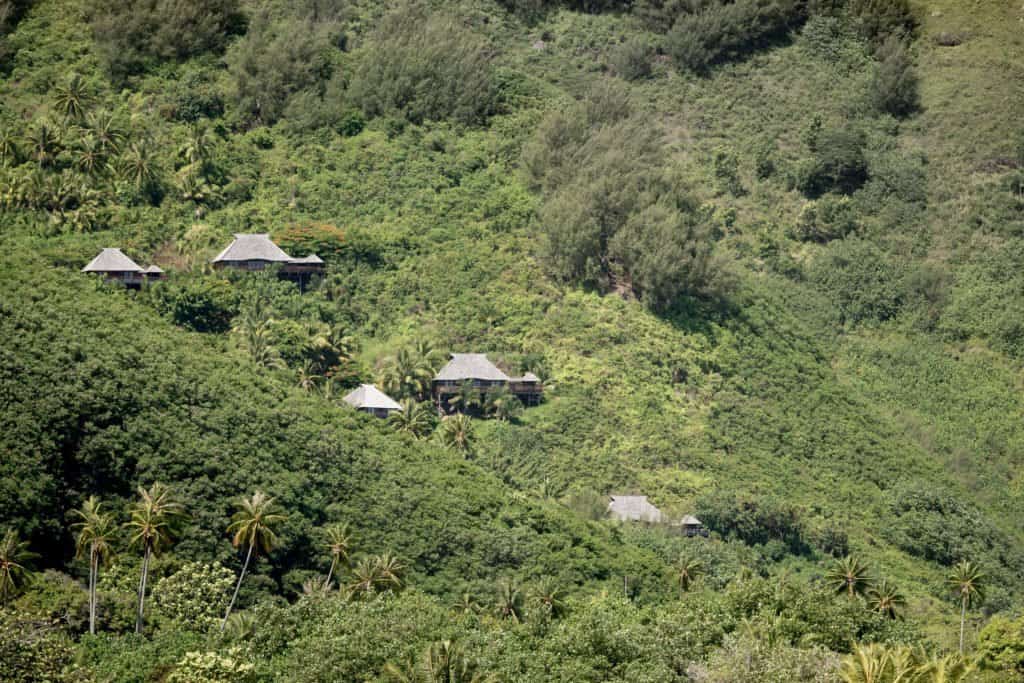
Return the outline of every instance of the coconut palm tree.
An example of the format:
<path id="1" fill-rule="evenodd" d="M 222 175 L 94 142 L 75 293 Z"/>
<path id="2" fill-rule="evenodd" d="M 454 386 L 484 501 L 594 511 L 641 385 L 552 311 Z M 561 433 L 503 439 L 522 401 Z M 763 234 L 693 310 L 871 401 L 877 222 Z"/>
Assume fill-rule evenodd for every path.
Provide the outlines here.
<path id="1" fill-rule="evenodd" d="M 80 74 L 76 73 L 70 76 L 66 82 L 55 87 L 55 103 L 57 111 L 66 117 L 75 120 L 80 120 L 84 118 L 86 107 L 93 100 L 85 79 Z"/>
<path id="2" fill-rule="evenodd" d="M 311 393 L 316 387 L 318 382 L 322 380 L 323 376 L 318 373 L 312 361 L 306 360 L 298 372 L 298 385 L 307 393 Z"/>
<path id="3" fill-rule="evenodd" d="M 103 512 L 101 502 L 94 496 L 90 496 L 78 510 L 72 511 L 80 520 L 71 526 L 77 531 L 76 544 L 76 557 L 81 558 L 87 554 L 89 559 L 89 582 L 88 586 L 89 604 L 89 633 L 95 634 L 97 607 L 97 582 L 100 565 L 108 562 L 112 552 L 112 542 L 116 529 L 113 515 Z"/>
<path id="4" fill-rule="evenodd" d="M 674 572 L 679 586 L 680 592 L 684 593 L 689 591 L 692 586 L 705 572 L 705 568 L 704 564 L 701 560 L 684 555 L 680 555 L 674 566 Z"/>
<path id="5" fill-rule="evenodd" d="M 352 581 L 347 585 L 348 594 L 351 599 L 357 599 L 368 596 L 373 595 L 376 591 L 380 583 L 379 570 L 378 566 L 373 557 L 364 557 L 351 569 Z"/>
<path id="6" fill-rule="evenodd" d="M 73 149 L 73 164 L 76 170 L 87 175 L 93 176 L 97 175 L 106 168 L 106 157 L 102 145 L 92 134 L 87 133 L 78 140 Z"/>
<path id="7" fill-rule="evenodd" d="M 22 541 L 16 531 L 8 530 L 0 540 L 0 605 L 6 606 L 9 599 L 26 584 L 30 576 L 29 563 L 38 556 L 30 551 L 28 541 Z"/>
<path id="8" fill-rule="evenodd" d="M 149 566 L 152 556 L 157 555 L 175 540 L 186 517 L 184 507 L 176 501 L 171 490 L 157 481 L 148 490 L 138 486 L 139 499 L 131 506 L 130 519 L 126 526 L 131 534 L 129 542 L 131 547 L 142 549 L 143 556 L 138 593 L 135 632 L 142 633 L 144 622 L 144 605 Z"/>
<path id="9" fill-rule="evenodd" d="M 499 420 L 504 421 L 509 421 L 519 416 L 523 410 L 523 403 L 511 392 L 507 386 L 503 385 L 486 393 L 485 401 L 485 410 Z"/>
<path id="10" fill-rule="evenodd" d="M 461 650 L 453 641 L 447 640 L 430 644 L 418 660 L 410 658 L 405 664 L 400 666 L 390 663 L 386 664 L 383 671 L 384 679 L 392 683 L 491 683 L 497 680 L 495 677 L 478 673 L 474 664 L 465 658 Z"/>
<path id="11" fill-rule="evenodd" d="M 456 601 L 451 604 L 450 608 L 458 614 L 467 615 L 476 614 L 480 612 L 480 606 L 470 593 L 463 593 Z"/>
<path id="12" fill-rule="evenodd" d="M 461 414 L 447 416 L 442 420 L 440 433 L 442 443 L 450 448 L 466 454 L 471 452 L 474 441 L 472 421 L 468 415 Z"/>
<path id="13" fill-rule="evenodd" d="M 522 592 L 511 579 L 507 579 L 498 583 L 497 598 L 495 606 L 495 613 L 498 618 L 511 620 L 519 624 L 523 619 L 523 605 L 524 601 Z"/>
<path id="14" fill-rule="evenodd" d="M 26 137 L 30 158 L 37 163 L 39 168 L 47 168 L 54 163 L 61 148 L 60 134 L 58 126 L 44 119 L 36 123 L 30 130 Z"/>
<path id="15" fill-rule="evenodd" d="M 158 157 L 151 144 L 144 140 L 131 142 L 124 151 L 120 163 L 120 169 L 122 177 L 134 186 L 137 191 L 151 195 L 161 186 L 162 170 L 159 164 Z"/>
<path id="16" fill-rule="evenodd" d="M 120 151 L 122 143 L 126 140 L 127 135 L 123 128 L 118 123 L 116 115 L 106 109 L 92 111 L 86 117 L 85 127 L 96 139 L 107 156 L 116 155 Z"/>
<path id="17" fill-rule="evenodd" d="M 329 589 L 335 571 L 340 564 L 348 565 L 353 543 L 353 537 L 347 523 L 338 523 L 328 526 L 325 530 L 326 545 L 331 557 L 331 563 L 329 572 L 323 584 Z"/>
<path id="18" fill-rule="evenodd" d="M 232 613 L 223 632 L 223 636 L 230 641 L 241 641 L 250 639 L 256 633 L 258 621 L 255 615 L 249 611 L 240 611 Z"/>
<path id="19" fill-rule="evenodd" d="M 911 679 L 911 683 L 962 683 L 974 671 L 975 665 L 967 660 L 960 654 L 954 653 L 927 661 L 920 665 L 915 673 L 915 677 Z"/>
<path id="20" fill-rule="evenodd" d="M 843 658 L 840 669 L 840 678 L 845 683 L 890 683 L 889 671 L 890 667 L 889 651 L 883 646 L 876 644 L 856 644 L 850 654 Z"/>
<path id="21" fill-rule="evenodd" d="M 279 513 L 275 505 L 275 499 L 257 490 L 251 497 L 241 499 L 238 504 L 238 511 L 233 515 L 231 523 L 228 527 L 228 532 L 233 534 L 232 543 L 235 548 L 246 547 L 246 557 L 234 592 L 221 625 L 221 631 L 223 631 L 236 601 L 243 580 L 254 552 L 270 553 L 278 539 L 272 527 L 288 518 L 285 514 Z"/>
<path id="22" fill-rule="evenodd" d="M 398 591 L 403 588 L 403 580 L 405 567 L 396 557 L 386 552 L 373 558 L 376 569 L 376 580 L 377 588 L 381 590 L 387 590 Z"/>
<path id="23" fill-rule="evenodd" d="M 427 403 L 418 403 L 410 398 L 402 400 L 402 411 L 393 411 L 389 417 L 389 421 L 398 431 L 408 433 L 419 439 L 427 436 L 433 431 L 436 419 L 433 407 Z"/>
<path id="24" fill-rule="evenodd" d="M 467 379 L 460 383 L 456 393 L 448 397 L 447 402 L 449 410 L 465 413 L 475 411 L 484 407 L 484 399 L 479 389 L 474 385 L 473 380 Z"/>
<path id="25" fill-rule="evenodd" d="M 566 612 L 566 605 L 564 592 L 552 579 L 545 577 L 535 586 L 532 592 L 532 596 L 538 605 L 542 614 L 546 617 L 558 619 Z"/>
<path id="26" fill-rule="evenodd" d="M 959 598 L 961 605 L 959 645 L 959 653 L 963 655 L 964 645 L 964 634 L 966 615 L 966 610 L 983 601 L 986 577 L 979 567 L 966 559 L 955 565 L 948 577 L 948 581 L 955 595 Z"/>
<path id="27" fill-rule="evenodd" d="M 272 344 L 272 335 L 271 326 L 273 322 L 270 312 L 261 298 L 257 297 L 251 297 L 233 322 L 232 331 L 238 337 L 240 345 L 247 353 L 253 362 L 263 367 L 272 369 L 281 368 L 284 364 L 277 349 Z"/>
<path id="28" fill-rule="evenodd" d="M 20 141 L 13 129 L 7 126 L 3 126 L 0 130 L 0 165 L 7 166 L 12 166 L 18 164 L 21 158 Z"/>
<path id="29" fill-rule="evenodd" d="M 826 581 L 834 588 L 837 593 L 845 593 L 851 598 L 857 595 L 863 595 L 871 584 L 867 568 L 858 559 L 850 556 L 834 561 L 833 567 L 825 574 Z"/>
<path id="30" fill-rule="evenodd" d="M 892 619 L 896 619 L 898 615 L 897 610 L 905 604 L 905 599 L 895 586 L 883 578 L 882 580 L 868 588 L 867 593 L 870 606 L 877 612 L 887 615 Z"/>
<path id="31" fill-rule="evenodd" d="M 429 361 L 411 350 L 402 347 L 397 354 L 386 362 L 379 379 L 382 386 L 387 393 L 400 399 L 409 398 L 424 399 L 429 395 L 431 383 L 434 373 L 433 368 Z"/>

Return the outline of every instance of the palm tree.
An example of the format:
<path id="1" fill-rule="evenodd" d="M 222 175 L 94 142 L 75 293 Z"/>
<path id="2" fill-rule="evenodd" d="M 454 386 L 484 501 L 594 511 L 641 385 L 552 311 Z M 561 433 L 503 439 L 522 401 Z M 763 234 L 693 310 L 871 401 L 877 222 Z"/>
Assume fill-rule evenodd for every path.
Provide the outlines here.
<path id="1" fill-rule="evenodd" d="M 456 601 L 451 604 L 451 610 L 459 614 L 466 615 L 477 614 L 480 610 L 480 606 L 470 593 L 463 593 Z"/>
<path id="2" fill-rule="evenodd" d="M 893 619 L 897 619 L 897 610 L 905 604 L 904 598 L 895 586 L 883 578 L 881 581 L 869 587 L 867 593 L 871 607 L 876 611 L 886 615 Z"/>
<path id="3" fill-rule="evenodd" d="M 485 399 L 485 407 L 487 411 L 500 421 L 508 421 L 515 418 L 522 413 L 523 405 L 519 398 L 512 394 L 507 385 L 503 385 L 488 392 Z"/>
<path id="4" fill-rule="evenodd" d="M 963 560 L 954 566 L 948 578 L 951 587 L 956 596 L 960 599 L 961 605 L 959 645 L 959 653 L 963 655 L 964 645 L 964 633 L 966 614 L 967 609 L 984 600 L 984 585 L 986 577 L 979 567 L 967 560 Z"/>
<path id="5" fill-rule="evenodd" d="M 59 85 L 55 88 L 55 103 L 57 110 L 66 117 L 76 120 L 81 120 L 84 116 L 85 110 L 92 98 L 84 78 L 76 73 L 71 75 L 65 84 Z"/>
<path id="6" fill-rule="evenodd" d="M 942 657 L 938 657 L 924 663 L 917 669 L 913 683 L 962 683 L 974 670 L 974 664 L 964 659 L 962 655 L 954 653 Z"/>
<path id="7" fill-rule="evenodd" d="M 391 663 L 386 664 L 383 671 L 385 680 L 394 683 L 492 683 L 497 680 L 495 677 L 478 673 L 474 664 L 464 657 L 460 648 L 452 641 L 447 640 L 434 643 L 427 647 L 418 661 L 411 658 L 401 667 Z"/>
<path id="8" fill-rule="evenodd" d="M 19 139 L 11 128 L 5 126 L 0 129 L 0 165 L 6 166 L 11 165 L 16 165 L 21 160 L 21 151 L 19 145 Z"/>
<path id="9" fill-rule="evenodd" d="M 444 417 L 441 424 L 441 438 L 443 445 L 466 454 L 470 452 L 474 441 L 471 418 L 463 413 Z"/>
<path id="10" fill-rule="evenodd" d="M 453 410 L 464 413 L 485 407 L 484 406 L 484 401 L 480 391 L 474 384 L 472 380 L 465 380 L 458 386 L 458 391 L 447 399 L 449 410 Z"/>
<path id="11" fill-rule="evenodd" d="M 178 154 L 192 170 L 200 176 L 205 178 L 208 170 L 208 165 L 213 153 L 214 139 L 208 127 L 200 123 L 196 123 L 190 127 L 188 137 L 185 143 L 179 147 Z"/>
<path id="12" fill-rule="evenodd" d="M 91 134 L 85 134 L 77 143 L 74 148 L 74 157 L 73 162 L 75 169 L 90 176 L 96 175 L 105 168 L 105 153 L 99 141 Z"/>
<path id="13" fill-rule="evenodd" d="M 245 560 L 234 592 L 221 625 L 221 631 L 223 631 L 237 599 L 240 588 L 253 554 L 256 550 L 269 555 L 277 539 L 272 527 L 286 519 L 286 515 L 278 512 L 274 504 L 275 499 L 257 490 L 250 498 L 244 498 L 239 501 L 238 510 L 233 516 L 227 532 L 234 533 L 232 541 L 234 547 L 239 548 L 244 546 L 247 548 Z"/>
<path id="14" fill-rule="evenodd" d="M 102 503 L 94 496 L 90 496 L 74 514 L 81 519 L 71 526 L 77 531 L 76 546 L 76 557 L 82 558 L 87 552 L 89 559 L 89 582 L 88 586 L 89 602 L 89 633 L 95 634 L 97 607 L 97 582 L 100 564 L 106 564 L 112 553 L 112 542 L 115 531 L 115 523 L 113 515 L 102 512 Z"/>
<path id="15" fill-rule="evenodd" d="M 434 428 L 435 420 L 432 406 L 427 403 L 417 403 L 411 397 L 402 401 L 402 411 L 393 411 L 389 417 L 389 421 L 398 431 L 408 433 L 419 439 L 429 435 Z"/>
<path id="16" fill-rule="evenodd" d="M 842 659 L 840 673 L 841 680 L 845 683 L 890 683 L 889 670 L 889 652 L 884 646 L 876 644 L 863 645 L 855 644 L 852 653 Z"/>
<path id="17" fill-rule="evenodd" d="M 61 146 L 58 127 L 46 120 L 41 120 L 30 130 L 26 137 L 28 143 L 30 156 L 40 168 L 45 168 L 50 166 L 55 162 Z"/>
<path id="18" fill-rule="evenodd" d="M 115 114 L 107 110 L 98 110 L 87 115 L 85 128 L 96 138 L 106 156 L 118 154 L 127 135 L 118 122 Z"/>
<path id="19" fill-rule="evenodd" d="M 151 144 L 145 141 L 131 142 L 121 158 L 120 168 L 123 178 L 132 184 L 138 191 L 152 194 L 160 185 L 162 173 L 155 153 L 152 148 Z"/>
<path id="20" fill-rule="evenodd" d="M 318 321 L 307 324 L 307 339 L 304 345 L 304 353 L 321 372 L 326 372 L 333 368 L 339 367 L 342 363 L 352 360 L 356 350 L 356 340 L 351 336 L 346 334 L 344 328 L 337 325 L 332 327 L 324 323 Z"/>
<path id="21" fill-rule="evenodd" d="M 850 556 L 834 561 L 833 567 L 826 574 L 825 579 L 834 588 L 837 593 L 845 593 L 851 598 L 857 595 L 863 595 L 871 584 L 867 568 L 858 559 Z"/>
<path id="22" fill-rule="evenodd" d="M 153 555 L 157 555 L 177 537 L 180 527 L 186 516 L 184 507 L 175 500 L 170 489 L 157 481 L 148 490 L 138 487 L 139 500 L 132 505 L 130 520 L 125 526 L 131 531 L 130 545 L 143 550 L 143 559 L 139 583 L 135 631 L 142 634 L 143 626 L 145 593 L 150 561 Z"/>
<path id="23" fill-rule="evenodd" d="M 380 581 L 378 565 L 372 557 L 364 557 L 353 567 L 351 572 L 353 580 L 347 587 L 350 598 L 355 599 L 375 593 Z"/>
<path id="24" fill-rule="evenodd" d="M 705 574 L 705 566 L 701 560 L 689 557 L 685 555 L 681 555 L 674 566 L 674 570 L 679 586 L 680 592 L 688 592 L 695 581 Z"/>
<path id="25" fill-rule="evenodd" d="M 402 589 L 405 566 L 400 563 L 398 559 L 389 553 L 385 552 L 384 554 L 376 556 L 374 560 L 376 571 L 377 582 L 377 587 L 382 590 L 387 590 L 398 591 Z"/>
<path id="26" fill-rule="evenodd" d="M 248 640 L 255 634 L 257 627 L 257 620 L 255 615 L 249 611 L 241 611 L 232 613 L 223 632 L 224 637 L 232 641 Z"/>
<path id="27" fill-rule="evenodd" d="M 347 523 L 338 523 L 327 527 L 325 530 L 326 544 L 332 559 L 328 575 L 323 583 L 329 589 L 333 575 L 339 564 L 348 565 L 353 543 L 353 538 Z"/>
<path id="28" fill-rule="evenodd" d="M 534 587 L 533 594 L 533 598 L 538 604 L 542 613 L 544 616 L 557 619 L 565 613 L 566 607 L 564 593 L 558 585 L 550 578 L 544 578 Z"/>
<path id="29" fill-rule="evenodd" d="M 270 312 L 260 297 L 251 297 L 233 322 L 232 332 L 238 335 L 242 347 L 248 354 L 253 362 L 265 368 L 283 368 L 283 362 L 277 350 L 272 344 L 272 335 L 271 326 L 273 322 Z"/>
<path id="30" fill-rule="evenodd" d="M 387 361 L 380 376 L 381 385 L 387 393 L 400 399 L 405 398 L 412 398 L 423 399 L 429 394 L 431 382 L 434 374 L 433 367 L 429 360 L 405 348 L 401 348 L 395 356 Z"/>
<path id="31" fill-rule="evenodd" d="M 322 375 L 318 374 L 312 362 L 307 359 L 298 372 L 298 384 L 305 392 L 310 393 L 316 388 L 317 382 L 323 379 Z"/>
<path id="32" fill-rule="evenodd" d="M 501 619 L 508 619 L 518 623 L 522 621 L 523 617 L 523 596 L 521 591 L 510 578 L 499 583 L 495 608 L 495 614 Z"/>
<path id="33" fill-rule="evenodd" d="M 27 581 L 30 575 L 29 563 L 38 556 L 30 551 L 28 541 L 21 541 L 16 531 L 8 530 L 0 541 L 0 605 L 6 606 L 8 601 Z"/>

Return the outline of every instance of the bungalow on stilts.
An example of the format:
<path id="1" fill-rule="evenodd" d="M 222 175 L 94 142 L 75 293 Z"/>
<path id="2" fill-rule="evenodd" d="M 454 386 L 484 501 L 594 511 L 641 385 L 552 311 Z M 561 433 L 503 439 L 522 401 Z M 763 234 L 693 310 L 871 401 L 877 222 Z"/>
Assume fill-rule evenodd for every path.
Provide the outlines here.
<path id="1" fill-rule="evenodd" d="M 438 409 L 446 410 L 450 399 L 461 393 L 467 381 L 480 393 L 481 400 L 490 391 L 505 387 L 526 406 L 539 405 L 543 389 L 540 379 L 532 373 L 526 373 L 520 377 L 510 377 L 487 358 L 487 354 L 477 353 L 451 353 L 449 362 L 437 373 L 432 383 L 432 392 Z"/>

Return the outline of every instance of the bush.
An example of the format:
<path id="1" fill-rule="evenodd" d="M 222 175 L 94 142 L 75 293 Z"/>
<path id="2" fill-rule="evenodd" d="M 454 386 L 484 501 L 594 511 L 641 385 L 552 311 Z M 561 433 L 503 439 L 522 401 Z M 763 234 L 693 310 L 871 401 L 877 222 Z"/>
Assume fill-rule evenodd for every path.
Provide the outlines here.
<path id="1" fill-rule="evenodd" d="M 847 7 L 849 14 L 855 18 L 863 35 L 877 43 L 884 41 L 888 37 L 894 35 L 898 36 L 911 35 L 916 28 L 917 22 L 910 6 L 909 0 L 848 0 Z"/>
<path id="2" fill-rule="evenodd" d="M 700 72 L 718 62 L 740 57 L 784 35 L 805 18 L 803 3 L 796 0 L 736 0 L 735 2 L 706 4 L 700 12 L 679 15 L 666 38 L 667 50 L 680 67 Z"/>
<path id="3" fill-rule="evenodd" d="M 827 194 L 819 199 L 806 202 L 801 210 L 794 228 L 794 237 L 803 241 L 826 242 L 844 237 L 856 231 L 857 227 L 856 215 L 849 197 Z"/>
<path id="4" fill-rule="evenodd" d="M 326 84 L 333 70 L 331 53 L 337 44 L 336 27 L 330 22 L 316 22 L 311 19 L 277 18 L 264 10 L 254 18 L 246 35 L 229 49 L 226 60 L 229 72 L 233 79 L 232 103 L 242 120 L 247 123 L 272 124 L 283 115 L 289 103 L 297 94 L 304 93 L 313 96 L 316 103 L 324 95 Z"/>
<path id="5" fill-rule="evenodd" d="M 775 497 L 742 495 L 734 492 L 720 492 L 701 497 L 697 503 L 697 514 L 708 528 L 727 538 L 735 538 L 749 545 L 764 545 L 774 541 L 781 541 L 788 551 L 798 555 L 810 553 L 811 549 L 806 539 L 801 511 L 796 507 Z"/>
<path id="6" fill-rule="evenodd" d="M 650 47 L 645 41 L 638 39 L 631 39 L 614 49 L 610 60 L 615 74 L 628 81 L 635 81 L 649 78 L 652 72 Z"/>
<path id="7" fill-rule="evenodd" d="M 178 571 L 157 581 L 152 590 L 153 605 L 163 624 L 172 628 L 204 632 L 215 626 L 227 605 L 228 596 L 234 582 L 234 574 L 218 563 L 204 564 L 200 562 L 186 562 Z"/>
<path id="8" fill-rule="evenodd" d="M 907 116 L 919 107 L 918 79 L 905 42 L 899 36 L 889 35 L 880 47 L 876 55 L 879 62 L 872 83 L 872 93 L 876 107 L 881 111 L 897 117 Z"/>
<path id="9" fill-rule="evenodd" d="M 428 14 L 424 7 L 409 4 L 389 14 L 367 40 L 349 90 L 352 101 L 372 117 L 395 113 L 414 123 L 430 120 L 451 119 L 464 124 L 479 124 L 493 112 L 497 105 L 497 92 L 491 64 L 491 49 L 484 40 L 466 29 L 456 17 L 448 14 Z"/>
<path id="10" fill-rule="evenodd" d="M 90 21 L 98 50 L 112 79 L 120 83 L 128 76 L 139 74 L 161 60 L 182 60 L 205 52 L 222 50 L 231 36 L 241 32 L 245 26 L 238 0 L 125 0 L 118 2 L 106 2 L 95 0 L 90 7 Z"/>
<path id="11" fill-rule="evenodd" d="M 201 277 L 178 281 L 158 282 L 150 288 L 150 299 L 158 311 L 167 316 L 177 325 L 199 332 L 222 333 L 230 329 L 232 319 L 237 311 L 238 305 L 238 295 L 226 280 L 207 277 Z"/>
<path id="12" fill-rule="evenodd" d="M 230 648 L 225 653 L 213 652 L 187 652 L 167 678 L 167 683 L 251 683 L 256 680 L 254 666 L 243 660 L 243 651 L 239 648 Z"/>
<path id="13" fill-rule="evenodd" d="M 809 277 L 831 295 L 838 310 L 841 322 L 883 321 L 891 318 L 899 312 L 902 303 L 903 283 L 903 271 L 894 264 L 875 246 L 869 242 L 853 238 L 847 238 L 830 246 L 829 250 L 813 264 L 810 270 Z"/>
<path id="14" fill-rule="evenodd" d="M 851 194 L 862 186 L 869 177 L 865 148 L 867 143 L 865 134 L 858 129 L 849 127 L 822 130 L 814 134 L 813 145 L 808 141 L 813 157 L 801 161 L 795 170 L 794 185 L 804 194 L 809 197 L 816 197 L 828 191 L 833 190 L 846 194 Z"/>

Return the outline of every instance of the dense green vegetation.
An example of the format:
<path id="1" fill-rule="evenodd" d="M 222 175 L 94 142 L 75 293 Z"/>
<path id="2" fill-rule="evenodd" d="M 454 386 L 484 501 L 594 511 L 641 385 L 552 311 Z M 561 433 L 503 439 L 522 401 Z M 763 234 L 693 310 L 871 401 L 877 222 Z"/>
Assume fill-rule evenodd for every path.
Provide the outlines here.
<path id="1" fill-rule="evenodd" d="M 19 681 L 538 680 L 712 681 L 1017 680 L 1024 676 L 1024 514 L 1021 362 L 1024 357 L 1024 138 L 1019 7 L 1007 2 L 839 0 L 469 0 L 465 2 L 221 0 L 29 0 L 0 4 L 0 680 Z M 450 351 L 485 351 L 511 373 L 535 372 L 546 384 L 543 404 L 526 408 L 510 393 L 459 390 L 439 417 L 428 382 Z M 293 254 L 319 253 L 328 269 L 303 290 L 274 274 L 213 271 L 208 262 L 236 232 L 266 232 Z M 684 538 L 671 527 L 622 525 L 605 520 L 608 493 L 644 493 L 670 516 L 699 515 L 711 538 Z M 107 245 L 168 270 L 168 278 L 131 292 L 77 272 Z M 384 421 L 350 410 L 339 399 L 359 382 L 376 382 L 406 407 Z"/>

